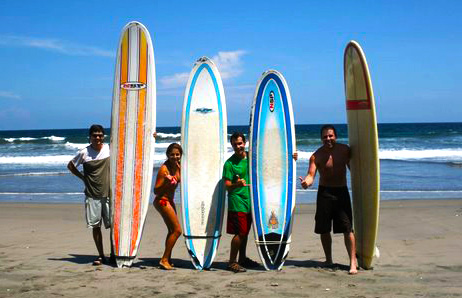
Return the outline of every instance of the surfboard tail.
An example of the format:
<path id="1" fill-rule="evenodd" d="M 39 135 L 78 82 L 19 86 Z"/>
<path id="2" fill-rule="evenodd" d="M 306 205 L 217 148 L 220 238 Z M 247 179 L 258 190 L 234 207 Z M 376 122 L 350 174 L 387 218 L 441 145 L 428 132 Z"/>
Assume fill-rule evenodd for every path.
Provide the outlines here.
<path id="1" fill-rule="evenodd" d="M 264 267 L 268 270 L 281 270 L 284 263 L 288 255 L 290 248 L 290 237 L 289 239 L 285 236 L 275 233 L 271 233 L 259 237 L 256 243 L 258 251 L 263 263 Z"/>
<path id="2" fill-rule="evenodd" d="M 127 267 L 131 267 L 135 258 L 135 257 L 116 256 L 116 261 L 118 269 L 119 268 Z"/>
<path id="3" fill-rule="evenodd" d="M 185 235 L 185 242 L 192 262 L 195 269 L 200 270 L 206 270 L 210 268 L 216 255 L 218 248 L 220 240 L 221 235 L 211 236 L 191 236 Z"/>

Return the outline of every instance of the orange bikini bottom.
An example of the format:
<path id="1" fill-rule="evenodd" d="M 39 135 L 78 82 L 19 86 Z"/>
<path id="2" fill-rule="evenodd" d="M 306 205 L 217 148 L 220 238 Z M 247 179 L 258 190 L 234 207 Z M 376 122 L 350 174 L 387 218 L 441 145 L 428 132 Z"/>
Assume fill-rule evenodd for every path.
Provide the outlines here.
<path id="1" fill-rule="evenodd" d="M 172 199 L 171 201 L 169 198 L 163 197 L 156 197 L 153 203 L 155 204 L 156 202 L 157 201 L 160 206 L 165 207 L 169 205 L 170 205 L 174 208 L 175 208 L 175 204 Z"/>

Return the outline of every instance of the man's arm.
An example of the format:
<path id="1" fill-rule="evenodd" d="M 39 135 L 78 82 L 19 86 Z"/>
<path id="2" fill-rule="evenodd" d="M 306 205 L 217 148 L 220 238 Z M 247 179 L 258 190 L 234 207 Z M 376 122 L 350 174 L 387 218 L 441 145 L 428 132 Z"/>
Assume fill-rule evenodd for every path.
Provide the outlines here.
<path id="1" fill-rule="evenodd" d="M 310 158 L 309 164 L 309 168 L 307 174 L 307 175 L 305 178 L 299 177 L 302 187 L 305 189 L 312 186 L 316 174 L 317 168 L 315 162 L 315 154 L 313 154 Z"/>
<path id="2" fill-rule="evenodd" d="M 71 173 L 78 177 L 79 178 L 83 181 L 84 181 L 84 176 L 75 166 L 72 161 L 70 161 L 67 166 L 67 167 Z"/>
<path id="3" fill-rule="evenodd" d="M 246 182 L 245 180 L 240 178 L 240 177 L 236 175 L 237 177 L 236 183 L 235 181 L 233 184 L 233 182 L 225 178 L 225 186 L 227 191 L 229 191 L 233 190 L 237 188 L 246 186 Z"/>

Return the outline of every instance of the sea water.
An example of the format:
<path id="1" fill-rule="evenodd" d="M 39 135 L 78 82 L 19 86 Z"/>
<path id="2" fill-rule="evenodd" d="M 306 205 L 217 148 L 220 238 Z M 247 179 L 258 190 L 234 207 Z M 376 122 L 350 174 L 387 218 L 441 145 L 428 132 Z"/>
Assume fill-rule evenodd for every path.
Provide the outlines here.
<path id="1" fill-rule="evenodd" d="M 462 199 L 462 123 L 407 123 L 405 124 L 379 124 L 379 151 L 381 174 L 381 200 L 402 199 L 436 199 L 443 198 Z M 83 202 L 83 183 L 67 170 L 67 164 L 79 150 L 89 144 L 88 129 L 57 129 L 53 130 L 34 130 L 0 131 L 0 201 L 19 202 L 64 202 L 78 203 Z M 296 140 L 299 157 L 297 164 L 297 176 L 306 176 L 311 154 L 321 145 L 320 134 L 321 125 L 296 125 Z M 158 169 L 166 159 L 165 152 L 168 145 L 173 142 L 181 143 L 180 127 L 157 127 L 157 133 L 154 171 L 153 180 Z M 310 203 L 315 202 L 317 182 L 309 190 L 303 190 L 297 178 L 297 203 Z M 347 126 L 343 124 L 336 125 L 339 142 L 348 144 Z M 248 136 L 248 126 L 228 126 L 228 135 L 238 130 Z M 228 141 L 227 157 L 231 156 L 232 148 Z M 105 142 L 110 142 L 109 128 L 106 133 Z M 204 148 L 204 155 L 208 150 Z M 175 200 L 179 200 L 178 193 Z"/>

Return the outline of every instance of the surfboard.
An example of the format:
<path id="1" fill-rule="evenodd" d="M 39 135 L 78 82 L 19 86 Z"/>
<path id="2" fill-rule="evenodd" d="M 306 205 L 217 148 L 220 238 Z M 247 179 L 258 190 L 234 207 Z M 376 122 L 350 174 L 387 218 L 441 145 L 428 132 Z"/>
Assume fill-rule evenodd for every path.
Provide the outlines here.
<path id="1" fill-rule="evenodd" d="M 223 220 L 225 191 L 222 177 L 227 141 L 227 122 L 225 96 L 221 77 L 217 68 L 211 60 L 206 57 L 201 57 L 195 64 L 190 74 L 184 96 L 181 132 L 181 140 L 183 148 L 183 154 L 181 162 L 181 198 L 183 233 L 188 251 L 195 268 L 200 270 L 210 268 L 216 254 L 220 239 Z"/>
<path id="2" fill-rule="evenodd" d="M 250 124 L 249 161 L 253 224 L 256 245 L 264 267 L 268 270 L 280 270 L 289 252 L 291 240 L 291 233 L 293 218 L 293 212 L 295 204 L 295 183 L 296 167 L 292 156 L 295 151 L 295 132 L 291 98 L 287 83 L 281 73 L 274 70 L 264 72 L 257 85 L 252 108 Z"/>
<path id="3" fill-rule="evenodd" d="M 351 158 L 350 162 L 354 217 L 354 228 L 356 240 L 356 248 L 359 266 L 365 269 L 371 269 L 372 265 L 378 231 L 380 192 L 380 172 L 378 150 L 378 136 L 374 97 L 370 75 L 365 55 L 357 41 L 351 41 L 346 47 L 344 55 L 344 76 L 349 144 L 351 148 Z"/>
<path id="4" fill-rule="evenodd" d="M 155 71 L 153 47 L 150 35 L 145 26 L 138 22 L 130 22 L 123 28 L 119 44 L 116 63 L 113 96 L 111 120 L 111 138 L 110 145 L 112 205 L 112 230 L 113 244 L 118 267 L 131 266 L 139 247 L 150 198 L 151 190 L 155 141 L 152 134 L 155 130 L 156 116 L 155 110 L 156 104 L 156 90 Z"/>

